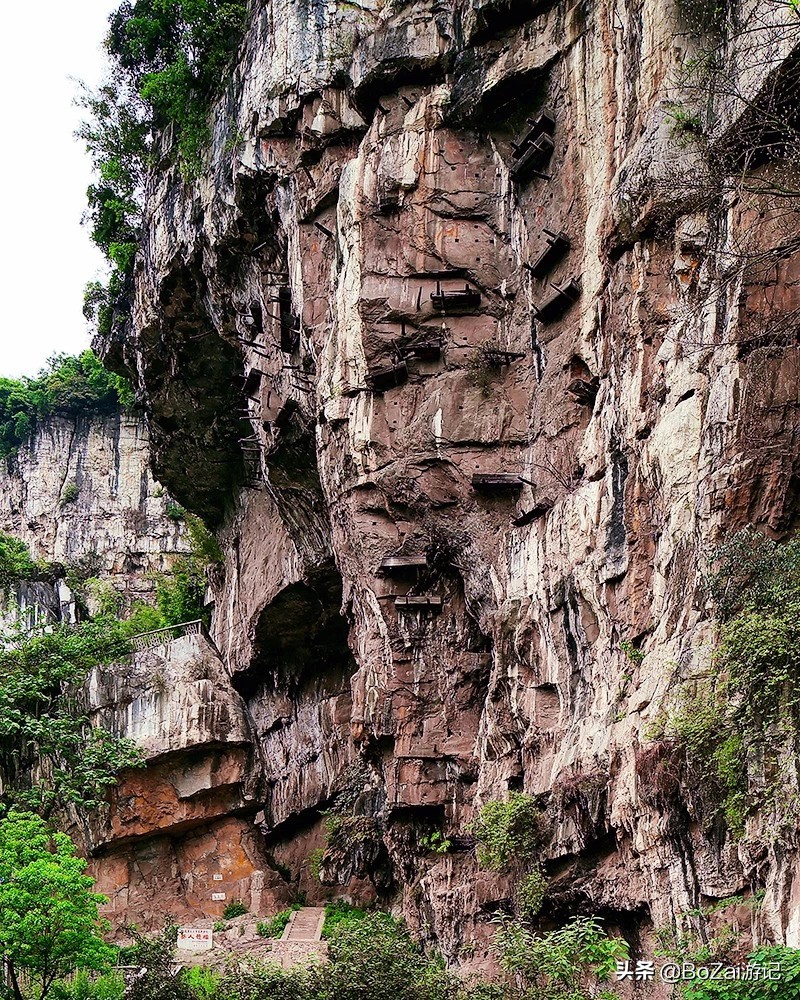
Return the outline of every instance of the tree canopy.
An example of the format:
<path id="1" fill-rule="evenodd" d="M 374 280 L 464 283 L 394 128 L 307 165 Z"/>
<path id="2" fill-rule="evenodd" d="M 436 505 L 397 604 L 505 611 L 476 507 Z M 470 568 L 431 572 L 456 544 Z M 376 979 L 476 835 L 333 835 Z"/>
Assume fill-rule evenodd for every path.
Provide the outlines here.
<path id="1" fill-rule="evenodd" d="M 92 891 L 94 880 L 86 874 L 87 863 L 77 856 L 70 838 L 64 834 L 53 832 L 41 818 L 30 813 L 11 812 L 0 823 L 0 948 L 16 1000 L 24 1000 L 20 979 L 26 976 L 36 985 L 38 1000 L 46 1000 L 56 980 L 78 969 L 102 970 L 112 965 L 116 952 L 101 938 L 106 925 L 99 918 L 98 907 L 108 900 Z"/>
<path id="2" fill-rule="evenodd" d="M 56 807 L 71 804 L 90 809 L 100 804 L 106 788 L 116 782 L 119 770 L 141 764 L 140 752 L 131 741 L 119 738 L 99 727 L 92 726 L 75 693 L 95 665 L 116 660 L 130 651 L 127 626 L 109 614 L 76 626 L 62 624 L 49 633 L 4 635 L 0 651 L 0 773 L 3 779 L 3 801 L 48 815 Z"/>
<path id="3" fill-rule="evenodd" d="M 14 379 L 0 378 L 0 458 L 14 454 L 35 428 L 38 421 L 50 415 L 107 414 L 133 403 L 133 395 L 125 380 L 106 369 L 93 351 L 87 350 L 76 356 L 61 354 L 53 356 L 35 378 Z"/>

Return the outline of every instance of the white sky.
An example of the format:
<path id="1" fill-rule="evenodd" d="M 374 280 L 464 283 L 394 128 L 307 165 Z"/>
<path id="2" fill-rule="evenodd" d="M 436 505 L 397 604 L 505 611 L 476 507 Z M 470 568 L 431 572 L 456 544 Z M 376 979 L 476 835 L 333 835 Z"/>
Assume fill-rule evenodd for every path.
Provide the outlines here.
<path id="1" fill-rule="evenodd" d="M 3 222 L 0 243 L 0 376 L 12 377 L 36 373 L 51 354 L 61 351 L 75 352 L 89 345 L 89 335 L 81 312 L 84 284 L 104 271 L 103 260 L 80 223 L 85 206 L 85 191 L 90 181 L 90 166 L 82 144 L 72 136 L 81 119 L 81 110 L 72 104 L 78 87 L 69 77 L 79 78 L 94 86 L 101 79 L 103 62 L 101 47 L 108 14 L 119 5 L 115 0 L 40 0 L 36 3 L 5 3 L 0 41 L 0 124 L 3 136 L 0 157 L 0 218 Z"/>

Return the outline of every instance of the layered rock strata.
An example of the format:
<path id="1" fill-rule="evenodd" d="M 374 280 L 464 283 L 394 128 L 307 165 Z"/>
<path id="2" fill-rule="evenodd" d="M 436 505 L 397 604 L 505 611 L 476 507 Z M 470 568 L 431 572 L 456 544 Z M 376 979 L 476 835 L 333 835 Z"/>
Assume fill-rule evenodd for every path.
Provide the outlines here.
<path id="1" fill-rule="evenodd" d="M 168 516 L 169 496 L 150 471 L 150 444 L 146 422 L 142 416 L 122 414 L 106 416 L 54 417 L 44 420 L 15 456 L 0 463 L 0 530 L 26 541 L 34 559 L 56 563 L 80 579 L 99 578 L 111 584 L 128 603 L 152 595 L 155 576 L 172 568 L 175 558 L 190 551 L 182 521 Z M 50 597 L 53 608 L 69 599 L 66 593 Z M 36 596 L 19 594 L 22 604 Z"/>
<path id="2" fill-rule="evenodd" d="M 780 26 L 781 4 L 726 50 L 731 91 L 719 97 L 705 147 L 675 127 L 675 105 L 690 101 L 679 66 L 711 42 L 690 32 L 683 7 L 646 0 L 570 4 L 477 0 L 348 4 L 263 0 L 255 5 L 228 94 L 219 107 L 208 169 L 192 186 L 167 168 L 150 176 L 132 327 L 102 347 L 132 374 L 149 407 L 156 473 L 174 495 L 214 523 L 227 557 L 215 584 L 214 641 L 250 721 L 260 842 L 310 896 L 321 892 L 306 857 L 323 842 L 320 811 L 347 802 L 348 825 L 328 834 L 322 880 L 399 905 L 414 929 L 452 959 L 485 956 L 492 911 L 510 896 L 508 880 L 478 871 L 467 831 L 478 804 L 516 789 L 541 796 L 554 822 L 543 854 L 552 882 L 542 916 L 555 922 L 574 912 L 598 913 L 638 945 L 698 904 L 766 891 L 754 931 L 761 938 L 800 943 L 795 844 L 777 849 L 757 816 L 742 840 L 696 822 L 681 795 L 657 795 L 649 730 L 680 689 L 707 675 L 715 634 L 701 579 L 709 549 L 722 536 L 750 522 L 779 538 L 798 524 L 798 345 L 794 335 L 800 260 L 769 200 L 730 181 L 742 161 L 753 178 L 770 181 L 775 164 L 747 157 L 757 138 L 747 109 L 797 63 L 796 34 Z M 452 840 L 441 858 L 424 850 L 422 838 L 436 830 Z M 747 23 L 760 8 L 745 0 L 730 15 Z"/>

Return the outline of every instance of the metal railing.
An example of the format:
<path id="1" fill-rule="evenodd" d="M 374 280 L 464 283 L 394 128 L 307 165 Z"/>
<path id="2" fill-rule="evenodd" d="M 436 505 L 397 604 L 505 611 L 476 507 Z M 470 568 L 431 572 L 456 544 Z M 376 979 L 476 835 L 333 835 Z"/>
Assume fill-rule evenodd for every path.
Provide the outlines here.
<path id="1" fill-rule="evenodd" d="M 203 630 L 203 621 L 198 619 L 192 621 L 145 632 L 132 636 L 130 640 L 136 653 L 152 649 L 166 644 L 175 639 L 182 638 L 186 636 L 202 634 Z"/>

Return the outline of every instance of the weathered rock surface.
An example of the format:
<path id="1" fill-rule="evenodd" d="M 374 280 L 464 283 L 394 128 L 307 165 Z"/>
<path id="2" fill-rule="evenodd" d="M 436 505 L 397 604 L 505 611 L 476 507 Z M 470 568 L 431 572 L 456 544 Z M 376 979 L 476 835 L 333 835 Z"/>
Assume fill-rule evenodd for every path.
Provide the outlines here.
<path id="1" fill-rule="evenodd" d="M 101 577 L 111 583 L 129 602 L 153 593 L 153 575 L 169 570 L 177 556 L 190 550 L 182 524 L 166 515 L 169 498 L 150 472 L 150 446 L 146 422 L 140 417 L 122 414 L 109 417 L 51 418 L 41 423 L 31 440 L 13 458 L 0 463 L 0 530 L 26 540 L 34 558 L 77 567 L 83 576 Z"/>
<path id="2" fill-rule="evenodd" d="M 216 650 L 203 634 L 175 638 L 123 662 L 94 670 L 87 685 L 88 707 L 96 721 L 119 736 L 134 740 L 143 750 L 145 767 L 124 773 L 107 806 L 84 823 L 84 841 L 94 857 L 93 865 L 101 890 L 110 897 L 108 912 L 120 926 L 134 917 L 151 927 L 161 926 L 165 914 L 190 921 L 205 917 L 221 917 L 226 904 L 239 899 L 255 914 L 273 909 L 276 898 L 286 898 L 282 878 L 271 869 L 263 838 L 252 822 L 258 806 L 258 772 L 254 766 L 251 734 L 242 699 L 234 691 Z"/>
<path id="3" fill-rule="evenodd" d="M 219 112 L 208 171 L 188 188 L 173 169 L 150 178 L 133 326 L 120 350 L 151 410 L 155 470 L 186 506 L 213 517 L 226 552 L 211 633 L 252 723 L 255 794 L 268 849 L 308 891 L 319 893 L 305 859 L 322 842 L 319 811 L 349 793 L 354 823 L 329 839 L 322 874 L 357 896 L 377 893 L 401 906 L 411 925 L 454 961 L 466 945 L 481 963 L 491 933 L 490 914 L 510 892 L 509 881 L 478 871 L 466 832 L 477 805 L 512 788 L 543 795 L 553 805 L 554 833 L 545 855 L 553 880 L 544 915 L 557 921 L 570 912 L 598 913 L 637 941 L 705 902 L 766 889 L 755 933 L 800 944 L 795 844 L 776 850 L 757 818 L 736 843 L 723 829 L 705 832 L 678 803 L 660 801 L 640 764 L 653 751 L 646 734 L 680 684 L 707 672 L 714 631 L 700 584 L 709 547 L 717 538 L 750 522 L 779 537 L 798 524 L 798 357 L 795 335 L 779 336 L 779 318 L 796 314 L 800 259 L 795 251 L 765 270 L 744 267 L 754 249 L 774 246 L 779 225 L 757 196 L 734 198 L 697 148 L 676 138 L 668 103 L 680 98 L 679 61 L 704 43 L 688 33 L 677 8 L 653 0 L 625 5 L 451 1 L 356 4 L 262 0 L 256 4 L 230 92 Z M 728 55 L 745 98 L 764 87 L 795 46 L 770 25 Z M 553 154 L 540 163 L 545 177 L 515 167 L 514 144 L 548 108 L 553 113 Z M 184 852 L 214 851 L 215 826 L 201 844 L 174 831 L 172 882 L 164 877 L 160 899 L 188 899 L 178 887 Z M 743 101 L 722 101 L 711 142 L 742 132 Z M 564 234 L 568 248 L 541 272 L 547 230 Z M 454 848 L 441 859 L 423 849 L 422 834 L 445 833 Z M 388 556 L 427 555 L 425 566 L 381 567 Z M 242 819 L 235 837 L 262 837 Z"/>

